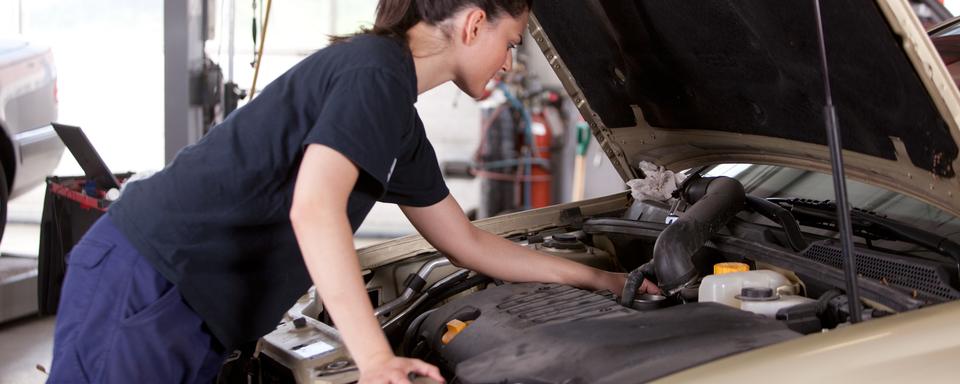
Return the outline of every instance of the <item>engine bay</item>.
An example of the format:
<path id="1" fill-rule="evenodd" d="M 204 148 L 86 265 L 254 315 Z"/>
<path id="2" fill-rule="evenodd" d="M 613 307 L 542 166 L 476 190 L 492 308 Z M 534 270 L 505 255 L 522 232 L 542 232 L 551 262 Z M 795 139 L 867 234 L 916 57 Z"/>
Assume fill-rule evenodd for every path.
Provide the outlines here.
<path id="1" fill-rule="evenodd" d="M 511 238 L 521 245 L 610 271 L 623 271 L 658 282 L 663 295 L 634 295 L 636 288 L 628 285 L 623 292 L 591 292 L 564 285 L 500 282 L 453 265 L 443 254 L 432 252 L 374 269 L 366 276 L 370 296 L 387 337 L 398 355 L 422 359 L 439 367 L 450 383 L 587 383 L 647 381 L 739 353 L 851 325 L 840 243 L 817 228 L 830 227 L 825 202 L 766 199 L 777 207 L 757 204 L 734 185 L 743 202 L 735 205 L 715 198 L 705 187 L 699 198 L 683 197 L 691 205 L 671 223 L 672 210 L 640 202 L 608 215 L 578 218 L 566 225 Z M 907 237 L 893 223 L 874 218 L 858 225 L 860 236 L 876 241 L 897 239 L 928 249 L 924 242 L 939 241 L 939 255 L 922 257 L 860 242 L 855 249 L 863 322 L 959 298 L 957 265 L 949 249 L 954 245 L 948 239 Z M 276 382 L 352 382 L 358 374 L 321 304 L 312 293 L 291 310 L 279 328 L 263 339 L 262 350 L 271 368 L 262 372 L 284 372 Z M 713 206 L 698 210 L 703 200 Z M 671 235 L 677 228 L 689 231 Z"/>

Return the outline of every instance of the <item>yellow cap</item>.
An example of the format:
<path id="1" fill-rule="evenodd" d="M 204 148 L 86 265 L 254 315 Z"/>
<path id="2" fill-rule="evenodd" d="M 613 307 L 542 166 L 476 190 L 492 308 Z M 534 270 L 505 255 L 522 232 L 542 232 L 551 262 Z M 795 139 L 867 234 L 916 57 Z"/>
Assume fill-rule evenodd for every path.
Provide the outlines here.
<path id="1" fill-rule="evenodd" d="M 445 345 L 452 341 L 454 337 L 455 337 L 467 327 L 473 321 L 469 321 L 465 323 L 456 319 L 454 319 L 449 321 L 446 325 L 447 330 L 442 337 L 441 342 Z"/>
<path id="2" fill-rule="evenodd" d="M 750 266 L 744 263 L 736 262 L 725 262 L 721 263 L 715 264 L 713 270 L 715 275 L 719 275 L 729 273 L 750 271 Z"/>

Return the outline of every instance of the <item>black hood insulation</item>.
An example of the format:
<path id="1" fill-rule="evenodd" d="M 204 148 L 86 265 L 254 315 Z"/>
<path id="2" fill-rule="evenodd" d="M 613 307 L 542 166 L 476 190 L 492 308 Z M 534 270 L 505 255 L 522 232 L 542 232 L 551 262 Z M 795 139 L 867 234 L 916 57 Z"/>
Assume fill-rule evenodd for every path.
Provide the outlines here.
<path id="1" fill-rule="evenodd" d="M 811 1 L 727 0 L 562 0 L 534 2 L 534 14 L 605 126 L 613 128 L 634 127 L 636 123 L 631 105 L 639 106 L 650 125 L 663 128 L 711 130 L 776 137 L 827 146 L 823 125 L 824 92 L 818 53 L 814 11 Z M 845 149 L 896 161 L 892 137 L 902 140 L 913 165 L 951 179 L 958 150 L 950 132 L 877 5 L 871 0 L 830 0 L 821 3 L 832 89 Z"/>

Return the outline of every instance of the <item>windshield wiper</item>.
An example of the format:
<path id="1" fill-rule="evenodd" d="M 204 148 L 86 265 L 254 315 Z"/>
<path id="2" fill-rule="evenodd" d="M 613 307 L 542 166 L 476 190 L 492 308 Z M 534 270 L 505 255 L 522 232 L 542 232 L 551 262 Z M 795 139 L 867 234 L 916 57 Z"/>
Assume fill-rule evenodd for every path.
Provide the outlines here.
<path id="1" fill-rule="evenodd" d="M 919 246 L 947 257 L 957 264 L 958 273 L 960 273 L 960 245 L 948 238 L 896 220 L 891 219 L 863 209 L 853 208 L 851 212 L 852 225 L 854 234 L 867 240 L 888 240 L 908 242 Z M 802 225 L 837 231 L 836 207 L 835 202 L 794 198 L 769 198 L 767 200 L 787 209 Z"/>

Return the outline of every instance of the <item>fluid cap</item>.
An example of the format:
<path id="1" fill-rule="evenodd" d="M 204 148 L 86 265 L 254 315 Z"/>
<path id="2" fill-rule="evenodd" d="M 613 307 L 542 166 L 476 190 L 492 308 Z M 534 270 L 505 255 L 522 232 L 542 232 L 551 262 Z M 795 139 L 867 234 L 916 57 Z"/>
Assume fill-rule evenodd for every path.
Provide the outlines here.
<path id="1" fill-rule="evenodd" d="M 780 298 L 772 288 L 764 287 L 745 287 L 741 289 L 741 294 L 736 296 L 737 299 L 744 301 L 770 301 L 777 300 Z"/>
<path id="2" fill-rule="evenodd" d="M 713 271 L 715 275 L 719 275 L 728 273 L 739 272 L 745 272 L 751 270 L 748 264 L 737 262 L 725 262 L 723 263 L 719 263 L 714 265 Z"/>
<path id="3" fill-rule="evenodd" d="M 562 250 L 577 250 L 581 251 L 586 250 L 586 246 L 573 234 L 555 234 L 550 238 L 545 240 L 544 247 Z"/>

